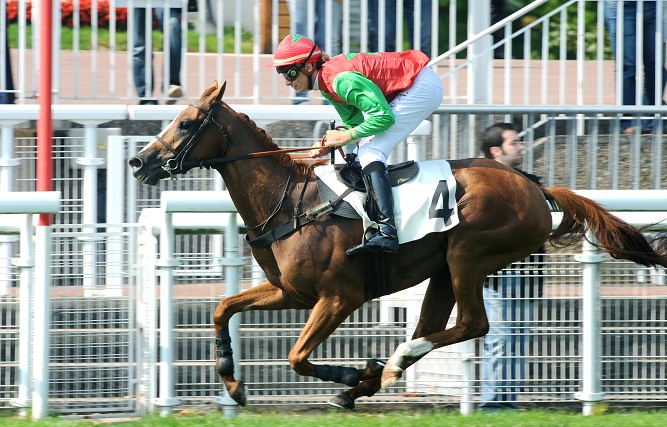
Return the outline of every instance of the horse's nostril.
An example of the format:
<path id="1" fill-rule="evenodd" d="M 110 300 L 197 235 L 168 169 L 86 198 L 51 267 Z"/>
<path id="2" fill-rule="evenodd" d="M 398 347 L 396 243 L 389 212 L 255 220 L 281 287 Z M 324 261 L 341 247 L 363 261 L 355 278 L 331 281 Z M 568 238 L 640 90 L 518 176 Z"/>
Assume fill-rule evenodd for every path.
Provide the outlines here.
<path id="1" fill-rule="evenodd" d="M 135 169 L 141 168 L 142 164 L 142 163 L 141 159 L 135 156 L 135 157 L 130 158 L 128 162 L 129 166 Z"/>

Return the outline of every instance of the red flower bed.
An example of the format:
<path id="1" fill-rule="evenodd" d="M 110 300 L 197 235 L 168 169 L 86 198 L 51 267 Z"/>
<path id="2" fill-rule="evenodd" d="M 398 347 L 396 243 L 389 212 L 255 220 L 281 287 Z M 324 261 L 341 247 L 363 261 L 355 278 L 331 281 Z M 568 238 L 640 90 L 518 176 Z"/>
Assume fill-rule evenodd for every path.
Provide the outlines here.
<path id="1" fill-rule="evenodd" d="M 75 12 L 75 0 L 61 0 L 61 20 L 62 26 L 71 27 L 74 25 Z M 79 25 L 83 27 L 91 25 L 92 15 L 92 0 L 78 0 L 79 10 L 78 9 L 79 18 Z M 108 0 L 97 0 L 97 26 L 103 28 L 108 28 L 109 24 L 110 14 L 109 4 Z M 10 22 L 18 22 L 19 0 L 7 0 L 7 17 Z M 127 8 L 116 8 L 116 25 L 117 29 L 125 29 L 127 26 Z M 31 23 L 32 2 L 26 0 L 26 20 Z"/>

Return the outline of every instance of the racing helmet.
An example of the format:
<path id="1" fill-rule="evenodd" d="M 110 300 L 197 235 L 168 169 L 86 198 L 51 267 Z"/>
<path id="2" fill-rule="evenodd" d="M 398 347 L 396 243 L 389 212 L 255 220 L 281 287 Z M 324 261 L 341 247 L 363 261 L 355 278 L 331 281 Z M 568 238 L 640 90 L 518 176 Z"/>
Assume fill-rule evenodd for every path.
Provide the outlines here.
<path id="1" fill-rule="evenodd" d="M 287 36 L 281 41 L 276 50 L 274 56 L 274 62 L 268 65 L 269 66 L 278 68 L 278 72 L 292 65 L 298 64 L 302 66 L 309 62 L 316 62 L 321 58 L 322 54 L 319 46 L 313 42 L 310 38 L 294 33 Z"/>

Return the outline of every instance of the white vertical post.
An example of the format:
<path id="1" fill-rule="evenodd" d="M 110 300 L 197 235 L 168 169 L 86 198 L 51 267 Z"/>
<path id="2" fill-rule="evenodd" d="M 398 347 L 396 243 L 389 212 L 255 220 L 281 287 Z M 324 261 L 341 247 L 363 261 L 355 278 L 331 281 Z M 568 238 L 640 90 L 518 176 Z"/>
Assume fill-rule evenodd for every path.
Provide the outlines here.
<path id="1" fill-rule="evenodd" d="M 32 297 L 33 287 L 32 278 L 34 265 L 33 250 L 33 238 L 34 230 L 32 214 L 25 214 L 21 223 L 20 240 L 20 258 L 12 260 L 13 264 L 21 268 L 20 277 L 19 328 L 19 354 L 18 394 L 17 399 L 12 401 L 11 405 L 18 408 L 18 416 L 22 418 L 27 417 L 31 402 L 30 398 L 31 388 L 31 359 L 32 327 Z"/>
<path id="2" fill-rule="evenodd" d="M 35 265 L 34 319 L 34 344 L 35 348 L 33 352 L 34 360 L 33 366 L 34 386 L 33 397 L 32 418 L 36 420 L 48 416 L 49 369 L 51 312 L 50 307 L 50 283 L 51 235 L 49 226 L 37 226 L 35 236 L 35 258 L 41 261 Z"/>
<path id="3" fill-rule="evenodd" d="M 469 75 L 476 78 L 468 78 L 468 104 L 481 103 L 489 103 L 489 90 L 488 83 L 490 72 L 492 53 L 491 47 L 492 35 L 487 35 L 469 45 L 468 52 L 468 59 L 470 62 Z M 468 36 L 470 38 L 487 29 L 490 25 L 490 0 L 471 0 L 469 3 L 468 24 L 469 31 Z"/>
<path id="4" fill-rule="evenodd" d="M 423 120 L 420 124 L 406 139 L 407 145 L 407 156 L 409 160 L 413 160 L 419 162 L 425 160 L 425 152 L 424 141 L 427 136 L 431 134 L 432 128 L 431 122 L 427 120 Z"/>
<path id="5" fill-rule="evenodd" d="M 19 165 L 19 161 L 14 158 L 14 150 L 13 143 L 14 131 L 12 125 L 16 123 L 14 121 L 8 122 L 4 120 L 2 122 L 0 146 L 0 192 L 8 192 L 12 191 L 13 176 L 13 167 Z M 16 236 L 5 235 L 7 236 L 0 236 L 0 296 L 5 296 L 9 295 L 11 287 L 11 271 L 12 243 L 18 240 Z"/>
<path id="6" fill-rule="evenodd" d="M 157 240 L 153 234 L 153 224 L 149 222 L 141 231 L 137 241 L 139 249 L 138 250 L 141 282 L 137 294 L 137 310 L 139 323 L 142 333 L 142 341 L 143 347 L 140 354 L 141 360 L 141 395 L 144 399 L 140 403 L 142 413 L 153 411 L 154 401 L 158 394 L 157 389 L 157 280 L 156 268 L 157 264 Z"/>
<path id="7" fill-rule="evenodd" d="M 81 120 L 84 126 L 84 152 L 83 157 L 77 159 L 77 163 L 83 166 L 83 224 L 97 224 L 97 202 L 98 198 L 97 171 L 97 167 L 105 162 L 103 159 L 97 157 L 97 133 L 96 126 L 101 122 L 94 120 Z M 96 230 L 92 227 L 86 227 L 83 232 L 87 235 L 82 238 L 83 242 L 82 248 L 83 256 L 83 280 L 84 294 L 91 297 L 94 293 L 94 286 L 98 283 L 97 264 L 96 259 L 97 255 L 98 243 L 97 238 L 93 237 Z"/>
<path id="8" fill-rule="evenodd" d="M 583 293 L 582 308 L 583 312 L 582 337 L 583 344 L 582 349 L 582 387 L 580 392 L 575 393 L 574 397 L 583 402 L 583 415 L 591 415 L 597 402 L 603 399 L 604 395 L 600 390 L 600 359 L 599 311 L 600 291 L 599 265 L 604 259 L 604 255 L 597 252 L 598 248 L 594 245 L 597 241 L 591 232 L 587 232 L 586 237 L 583 242 L 582 253 L 574 258 L 583 264 Z"/>
<path id="9" fill-rule="evenodd" d="M 123 246 L 122 238 L 117 234 L 123 230 L 119 225 L 124 222 L 124 214 L 125 176 L 127 167 L 124 154 L 124 137 L 108 137 L 107 153 L 106 214 L 107 229 L 108 233 L 106 251 L 106 280 L 105 294 L 109 296 L 122 296 L 122 274 L 123 258 L 122 254 Z"/>
<path id="10" fill-rule="evenodd" d="M 474 401 L 473 397 L 474 393 L 475 373 L 474 359 L 475 355 L 474 340 L 468 340 L 461 343 L 462 353 L 461 357 L 462 369 L 462 392 L 460 404 L 460 411 L 462 415 L 472 415 L 474 408 Z"/>
<path id="11" fill-rule="evenodd" d="M 244 260 L 239 254 L 237 216 L 235 212 L 231 212 L 225 230 L 225 240 L 224 257 L 218 261 L 219 264 L 224 265 L 226 289 L 226 295 L 229 296 L 240 293 L 239 274 L 239 268 L 244 264 Z M 228 326 L 231 340 L 232 352 L 234 356 L 234 371 L 239 373 L 240 367 L 239 361 L 240 353 L 240 338 L 239 336 L 240 322 L 238 314 L 231 317 Z M 227 393 L 224 386 L 223 394 L 216 399 L 217 403 L 223 407 L 223 411 L 226 418 L 235 418 L 238 414 L 238 405 Z"/>
<path id="12" fill-rule="evenodd" d="M 154 403 L 160 407 L 160 415 L 164 417 L 172 414 L 172 407 L 180 404 L 180 400 L 174 397 L 174 376 L 173 369 L 174 355 L 173 351 L 174 343 L 173 276 L 173 269 L 179 265 L 179 260 L 174 258 L 174 241 L 173 214 L 165 211 L 164 216 L 165 221 L 160 237 L 160 258 L 158 262 L 160 281 L 160 384 L 159 396 Z"/>

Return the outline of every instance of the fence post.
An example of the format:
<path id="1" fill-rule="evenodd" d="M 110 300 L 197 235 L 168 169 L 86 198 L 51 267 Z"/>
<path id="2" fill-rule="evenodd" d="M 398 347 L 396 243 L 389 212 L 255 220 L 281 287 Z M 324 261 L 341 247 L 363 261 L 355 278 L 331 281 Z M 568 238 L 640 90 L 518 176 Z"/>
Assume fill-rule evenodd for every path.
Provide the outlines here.
<path id="1" fill-rule="evenodd" d="M 597 241 L 591 232 L 587 232 L 586 237 L 583 242 L 582 254 L 575 255 L 575 259 L 583 264 L 582 331 L 582 386 L 581 391 L 574 394 L 575 398 L 583 402 L 583 415 L 591 415 L 597 402 L 603 399 L 604 395 L 600 390 L 600 357 L 599 312 L 600 290 L 599 263 L 604 260 L 604 255 L 598 252 Z"/>
<path id="2" fill-rule="evenodd" d="M 431 122 L 427 120 L 423 120 L 411 134 L 406 138 L 407 148 L 407 158 L 418 162 L 426 160 L 425 152 L 426 154 L 425 138 L 431 134 L 432 128 Z"/>
<path id="3" fill-rule="evenodd" d="M 475 339 L 463 341 L 462 346 L 461 362 L 462 366 L 462 391 L 460 405 L 460 413 L 463 415 L 471 415 L 474 410 L 474 394 L 475 372 L 475 365 L 474 361 L 475 355 Z"/>
<path id="4" fill-rule="evenodd" d="M 9 192 L 13 190 L 12 186 L 14 182 L 13 168 L 19 165 L 20 161 L 15 158 L 14 147 L 14 131 L 13 126 L 21 122 L 20 121 L 10 120 L 0 120 L 0 130 L 1 134 L 0 143 L 0 192 Z M 5 296 L 10 294 L 11 284 L 11 265 L 10 260 L 12 256 L 12 243 L 17 240 L 16 236 L 6 235 L 8 236 L 0 236 L 0 296 Z"/>
<path id="5" fill-rule="evenodd" d="M 240 255 L 240 249 L 238 243 L 238 236 L 239 232 L 236 213 L 232 212 L 229 216 L 229 219 L 224 231 L 225 235 L 224 257 L 217 260 L 217 264 L 224 266 L 226 289 L 226 297 L 240 293 L 239 274 L 239 267 L 245 264 L 245 260 Z M 239 334 L 240 324 L 240 315 L 235 315 L 230 318 L 228 327 L 232 344 L 232 353 L 236 355 L 234 359 L 234 368 L 235 372 L 240 372 L 240 338 Z M 225 418 L 233 418 L 237 416 L 239 409 L 238 405 L 229 395 L 225 387 L 223 385 L 223 392 L 216 399 L 216 403 L 222 406 Z"/>
<path id="6" fill-rule="evenodd" d="M 33 295 L 33 288 L 32 277 L 35 265 L 33 253 L 34 249 L 33 241 L 34 231 L 33 214 L 25 214 L 21 223 L 20 238 L 20 258 L 12 260 L 12 264 L 20 268 L 20 285 L 19 334 L 19 390 L 17 399 L 11 401 L 11 405 L 18 408 L 18 416 L 22 418 L 27 417 L 31 402 L 30 398 L 31 364 L 32 323 L 33 307 L 32 299 Z"/>
<path id="7" fill-rule="evenodd" d="M 174 371 L 173 367 L 174 357 L 174 331 L 173 286 L 173 269 L 180 265 L 180 260 L 174 258 L 174 244 L 175 234 L 173 226 L 173 216 L 171 212 L 165 211 L 163 228 L 160 235 L 160 257 L 157 262 L 160 278 L 160 320 L 159 324 L 160 336 L 160 384 L 159 397 L 155 400 L 155 404 L 161 407 L 160 415 L 164 417 L 172 414 L 172 407 L 180 404 L 180 400 L 174 396 Z"/>
<path id="8" fill-rule="evenodd" d="M 50 312 L 49 296 L 50 286 L 50 228 L 45 226 L 38 227 L 33 240 L 33 214 L 43 213 L 54 214 L 60 210 L 61 194 L 56 191 L 42 192 L 0 192 L 0 214 L 24 214 L 19 228 L 20 240 L 20 258 L 12 260 L 13 264 L 21 268 L 19 319 L 19 394 L 17 399 L 11 401 L 12 406 L 19 407 L 19 416 L 26 416 L 30 402 L 30 344 L 35 340 L 34 365 L 33 420 L 48 415 L 48 382 Z M 35 290 L 33 303 L 32 292 L 32 275 L 35 257 L 40 261 L 34 269 L 34 277 Z"/>
<path id="9" fill-rule="evenodd" d="M 50 286 L 51 232 L 49 226 L 37 226 L 35 236 L 35 258 L 40 261 L 36 264 L 35 271 L 34 316 L 34 365 L 33 369 L 34 383 L 32 417 L 34 421 L 48 416 L 49 404 L 48 406 L 49 384 L 50 328 L 51 324 L 50 295 Z"/>

